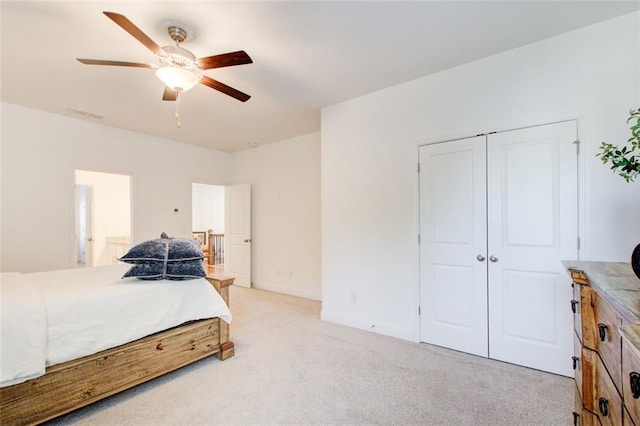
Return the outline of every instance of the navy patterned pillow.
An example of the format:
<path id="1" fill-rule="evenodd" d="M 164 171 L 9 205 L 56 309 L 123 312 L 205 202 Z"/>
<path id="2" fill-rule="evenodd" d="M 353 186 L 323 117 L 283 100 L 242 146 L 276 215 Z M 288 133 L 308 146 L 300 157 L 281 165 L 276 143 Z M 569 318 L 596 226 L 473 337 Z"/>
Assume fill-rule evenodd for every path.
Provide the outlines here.
<path id="1" fill-rule="evenodd" d="M 121 278 L 134 277 L 144 280 L 158 280 L 162 279 L 177 280 L 185 280 L 198 278 L 207 276 L 204 270 L 202 260 L 191 260 L 169 263 L 159 262 L 135 264 Z"/>
<path id="2" fill-rule="evenodd" d="M 135 264 L 162 261 L 172 262 L 188 260 L 200 260 L 204 258 L 200 245 L 195 239 L 171 238 L 163 238 L 145 241 L 134 246 L 124 255 L 119 260 L 126 263 Z"/>
<path id="3" fill-rule="evenodd" d="M 169 242 L 168 255 L 167 261 L 170 262 L 190 260 L 202 260 L 204 257 L 201 247 L 198 241 L 194 239 L 187 239 L 173 238 L 175 239 L 164 240 Z"/>
<path id="4" fill-rule="evenodd" d="M 164 262 L 153 262 L 149 263 L 142 263 L 133 265 L 121 278 L 136 277 L 142 279 L 153 280 L 157 280 L 164 279 L 164 270 L 165 266 Z"/>
<path id="5" fill-rule="evenodd" d="M 197 278 L 206 276 L 202 262 L 204 257 L 199 242 L 194 239 L 170 238 L 163 232 L 160 239 L 148 240 L 133 247 L 118 260 L 135 265 L 128 270 L 122 278 L 131 277 L 136 277 L 141 279 L 154 280 L 162 279 L 181 280 Z"/>
<path id="6" fill-rule="evenodd" d="M 119 259 L 122 262 L 134 264 L 150 262 L 164 261 L 167 254 L 168 245 L 167 245 L 166 240 L 160 239 L 154 239 L 156 240 L 151 240 L 140 243 L 131 248 L 128 252 Z"/>
<path id="7" fill-rule="evenodd" d="M 186 261 L 167 263 L 166 278 L 172 280 L 180 280 L 198 278 L 207 276 L 204 270 L 202 260 L 189 260 L 191 261 Z"/>

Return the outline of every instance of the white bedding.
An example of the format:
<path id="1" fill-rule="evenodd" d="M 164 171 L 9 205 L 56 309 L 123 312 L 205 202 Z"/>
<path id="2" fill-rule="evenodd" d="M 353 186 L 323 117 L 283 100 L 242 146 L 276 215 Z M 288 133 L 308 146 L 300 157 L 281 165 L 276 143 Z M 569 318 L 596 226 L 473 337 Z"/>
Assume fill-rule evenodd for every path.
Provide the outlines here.
<path id="1" fill-rule="evenodd" d="M 46 321 L 45 310 L 38 291 L 21 273 L 3 273 L 0 277 L 0 386 L 6 386 L 22 382 L 41 375 L 45 373 L 46 335 Z"/>
<path id="2" fill-rule="evenodd" d="M 181 324 L 191 320 L 218 317 L 227 322 L 231 322 L 231 313 L 219 294 L 204 278 L 181 281 L 160 280 L 154 281 L 145 281 L 132 278 L 120 278 L 131 265 L 112 266 L 33 273 L 23 275 L 39 292 L 46 310 L 46 355 L 42 361 L 48 366 L 60 363 L 108 349 Z"/>

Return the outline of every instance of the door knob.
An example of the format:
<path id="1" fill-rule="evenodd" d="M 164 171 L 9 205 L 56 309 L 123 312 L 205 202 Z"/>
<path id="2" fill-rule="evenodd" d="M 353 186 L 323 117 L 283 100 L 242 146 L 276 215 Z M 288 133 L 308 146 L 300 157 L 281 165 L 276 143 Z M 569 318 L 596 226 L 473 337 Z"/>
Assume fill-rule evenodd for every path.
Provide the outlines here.
<path id="1" fill-rule="evenodd" d="M 476 257 L 476 258 L 479 262 L 483 262 L 485 259 L 485 258 L 482 254 L 478 254 Z"/>
<path id="2" fill-rule="evenodd" d="M 600 413 L 605 417 L 607 417 L 609 413 L 608 400 L 605 398 L 601 397 L 598 401 L 598 405 Z"/>
<path id="3" fill-rule="evenodd" d="M 493 255 L 492 254 L 489 258 L 490 261 L 494 263 L 498 262 L 499 258 Z"/>
<path id="4" fill-rule="evenodd" d="M 94 239 L 90 237 L 88 238 L 87 239 L 88 242 L 92 242 L 93 240 Z"/>
<path id="5" fill-rule="evenodd" d="M 598 331 L 599 337 L 601 342 L 605 342 L 606 339 L 607 341 L 607 325 L 603 323 L 599 323 L 598 326 Z"/>
<path id="6" fill-rule="evenodd" d="M 632 395 L 634 399 L 639 399 L 640 397 L 640 373 L 634 371 L 630 373 L 630 388 L 632 392 Z"/>

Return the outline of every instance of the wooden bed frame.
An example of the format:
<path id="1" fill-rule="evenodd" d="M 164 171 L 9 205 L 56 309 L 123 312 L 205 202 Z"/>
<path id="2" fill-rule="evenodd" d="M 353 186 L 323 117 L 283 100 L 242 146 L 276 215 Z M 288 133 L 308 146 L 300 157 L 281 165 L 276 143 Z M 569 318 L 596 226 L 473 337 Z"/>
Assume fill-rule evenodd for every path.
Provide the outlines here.
<path id="1" fill-rule="evenodd" d="M 37 424 L 77 409 L 172 371 L 201 359 L 215 354 L 222 361 L 234 355 L 234 344 L 230 341 L 228 324 L 217 317 L 187 323 L 102 352 L 48 367 L 45 375 L 14 385 L 0 388 L 0 424 L 9 425 Z M 225 277 L 215 268 L 209 268 L 207 279 L 218 291 L 228 306 L 229 302 L 228 289 L 235 278 Z"/>

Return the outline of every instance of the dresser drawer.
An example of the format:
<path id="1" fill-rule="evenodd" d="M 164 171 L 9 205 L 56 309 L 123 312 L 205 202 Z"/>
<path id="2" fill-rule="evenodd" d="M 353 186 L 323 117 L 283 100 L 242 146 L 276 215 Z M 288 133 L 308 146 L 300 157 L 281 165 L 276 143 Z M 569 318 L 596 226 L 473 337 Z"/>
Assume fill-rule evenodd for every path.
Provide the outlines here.
<path id="1" fill-rule="evenodd" d="M 582 373 L 580 379 L 576 379 L 576 386 L 579 380 L 582 384 L 579 390 L 583 406 L 587 409 L 593 412 L 597 412 L 597 400 L 598 374 L 609 375 L 599 362 L 599 357 L 596 351 L 583 347 L 582 348 L 578 363 L 579 362 Z"/>
<path id="2" fill-rule="evenodd" d="M 584 409 L 583 408 L 581 419 L 581 423 L 579 422 L 582 426 L 601 426 L 602 424 L 599 419 L 598 416 Z"/>
<path id="3" fill-rule="evenodd" d="M 577 387 L 576 386 L 575 397 L 575 407 L 573 413 L 573 426 L 600 426 L 601 424 L 598 418 L 598 416 L 590 412 L 583 407 L 582 401 Z"/>
<path id="4" fill-rule="evenodd" d="M 620 327 L 622 324 L 622 320 L 612 305 L 599 295 L 596 295 L 595 306 L 595 316 L 596 328 L 598 335 L 597 350 L 616 387 L 620 394 L 622 391 L 621 350 L 621 342 Z"/>
<path id="5" fill-rule="evenodd" d="M 623 419 L 623 410 L 622 399 L 615 386 L 611 378 L 604 368 L 602 361 L 599 356 L 596 363 L 597 377 L 596 391 L 594 403 L 595 407 L 594 412 L 597 414 L 602 425 L 622 425 Z"/>
<path id="6" fill-rule="evenodd" d="M 623 414 L 624 417 L 623 422 L 624 426 L 636 426 L 636 423 L 634 423 L 630 416 L 629 412 L 628 412 L 625 407 Z"/>
<path id="7" fill-rule="evenodd" d="M 627 409 L 631 418 L 635 424 L 640 424 L 640 351 L 637 346 L 639 337 L 637 332 L 638 328 L 636 325 L 632 327 L 625 327 L 625 332 L 623 332 L 622 347 L 622 378 L 623 398 Z"/>

